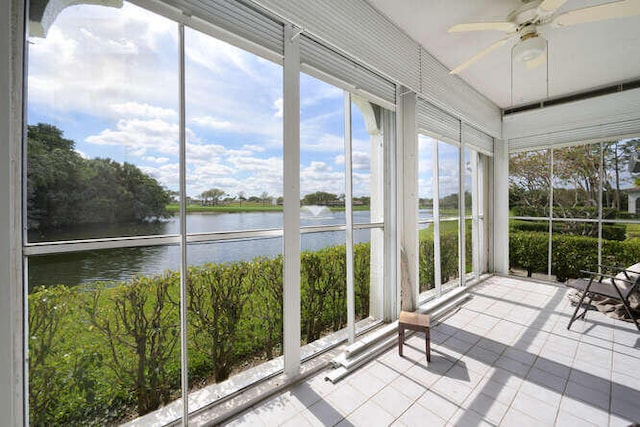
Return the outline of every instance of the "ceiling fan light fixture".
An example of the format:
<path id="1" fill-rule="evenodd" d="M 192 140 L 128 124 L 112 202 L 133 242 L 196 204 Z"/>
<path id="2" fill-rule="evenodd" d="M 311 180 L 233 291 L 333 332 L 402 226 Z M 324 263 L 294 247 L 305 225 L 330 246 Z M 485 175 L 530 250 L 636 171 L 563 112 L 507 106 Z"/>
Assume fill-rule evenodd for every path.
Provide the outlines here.
<path id="1" fill-rule="evenodd" d="M 536 34 L 534 35 L 528 35 L 528 37 L 523 37 L 521 41 L 514 46 L 512 54 L 514 59 L 519 61 L 526 62 L 533 60 L 541 56 L 546 51 L 546 40 Z"/>

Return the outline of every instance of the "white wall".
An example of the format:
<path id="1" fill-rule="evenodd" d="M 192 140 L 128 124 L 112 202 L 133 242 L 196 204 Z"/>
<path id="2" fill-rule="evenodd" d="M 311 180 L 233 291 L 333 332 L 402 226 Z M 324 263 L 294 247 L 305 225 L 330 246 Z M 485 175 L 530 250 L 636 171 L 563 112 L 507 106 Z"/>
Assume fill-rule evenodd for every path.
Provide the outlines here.
<path id="1" fill-rule="evenodd" d="M 504 141 L 496 140 L 494 147 L 493 184 L 493 216 L 492 220 L 493 228 L 493 272 L 501 274 L 508 274 L 509 270 L 509 157 L 508 146 Z"/>

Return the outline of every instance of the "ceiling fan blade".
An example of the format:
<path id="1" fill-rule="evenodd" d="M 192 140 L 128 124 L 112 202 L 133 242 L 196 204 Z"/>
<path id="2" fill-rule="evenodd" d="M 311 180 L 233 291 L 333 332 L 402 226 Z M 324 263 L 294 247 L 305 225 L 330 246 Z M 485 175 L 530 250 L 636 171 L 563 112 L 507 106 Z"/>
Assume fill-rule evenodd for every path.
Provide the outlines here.
<path id="1" fill-rule="evenodd" d="M 534 69 L 538 67 L 546 62 L 546 53 L 540 55 L 536 58 L 526 62 L 527 69 L 532 70 L 530 69 Z"/>
<path id="2" fill-rule="evenodd" d="M 457 67 L 450 72 L 450 74 L 458 74 L 465 69 L 480 59 L 484 56 L 508 42 L 511 39 L 511 35 L 496 42 L 484 49 L 477 53 L 468 60 Z"/>
<path id="3" fill-rule="evenodd" d="M 508 33 L 513 32 L 518 28 L 514 23 L 510 22 L 481 22 L 479 23 L 470 23 L 458 24 L 451 27 L 447 31 L 451 33 L 456 32 L 483 31 L 500 31 Z"/>
<path id="4" fill-rule="evenodd" d="M 539 9 L 545 13 L 552 13 L 561 7 L 567 0 L 544 0 L 538 7 Z"/>
<path id="5" fill-rule="evenodd" d="M 555 26 L 568 26 L 611 19 L 627 17 L 640 15 L 640 0 L 624 0 L 591 7 L 570 11 L 557 16 L 552 22 Z"/>

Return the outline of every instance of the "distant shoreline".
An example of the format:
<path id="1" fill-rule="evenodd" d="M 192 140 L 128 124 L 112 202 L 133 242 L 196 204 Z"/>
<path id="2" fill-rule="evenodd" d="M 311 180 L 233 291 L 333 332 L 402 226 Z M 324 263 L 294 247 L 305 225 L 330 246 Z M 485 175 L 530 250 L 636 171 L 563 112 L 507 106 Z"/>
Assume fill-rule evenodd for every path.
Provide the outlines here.
<path id="1" fill-rule="evenodd" d="M 254 212 L 282 212 L 284 208 L 280 205 L 266 205 L 251 203 L 243 203 L 241 207 L 239 204 L 224 204 L 216 206 L 205 206 L 192 204 L 187 206 L 187 212 L 190 213 L 206 212 L 215 213 L 231 213 Z M 179 204 L 170 204 L 165 207 L 168 212 L 175 213 L 179 212 L 180 208 Z M 370 210 L 370 206 L 354 206 L 353 211 L 365 211 Z M 333 212 L 344 211 L 345 207 L 327 207 Z"/>

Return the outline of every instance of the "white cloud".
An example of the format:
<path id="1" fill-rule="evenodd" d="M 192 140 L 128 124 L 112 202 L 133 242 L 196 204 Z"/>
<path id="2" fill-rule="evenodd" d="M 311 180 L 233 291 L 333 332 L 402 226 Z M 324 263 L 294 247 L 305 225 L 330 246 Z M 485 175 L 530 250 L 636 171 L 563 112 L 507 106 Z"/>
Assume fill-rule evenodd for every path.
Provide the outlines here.
<path id="1" fill-rule="evenodd" d="M 148 174 L 158 180 L 162 185 L 171 190 L 178 191 L 179 187 L 179 163 L 170 163 L 158 167 L 148 166 L 138 166 L 144 173 Z"/>
<path id="2" fill-rule="evenodd" d="M 176 120 L 178 116 L 177 112 L 172 109 L 154 106 L 144 103 L 130 101 L 128 102 L 113 104 L 109 108 L 120 117 L 127 117 L 148 118 L 155 119 Z"/>
<path id="3" fill-rule="evenodd" d="M 248 150 L 255 152 L 264 152 L 265 150 L 266 149 L 262 146 L 255 145 L 251 144 L 246 144 L 242 146 L 243 149 Z"/>
<path id="4" fill-rule="evenodd" d="M 300 184 L 302 193 L 305 194 L 321 191 L 337 194 L 344 194 L 345 175 L 343 170 L 339 171 L 334 170 L 331 166 L 321 161 L 313 161 L 307 166 L 301 168 L 300 175 Z"/>
<path id="5" fill-rule="evenodd" d="M 369 153 L 365 152 L 359 152 L 354 151 L 352 154 L 352 170 L 362 170 L 367 171 L 370 169 L 371 159 Z M 341 154 L 335 157 L 335 165 L 345 165 L 345 156 Z"/>
<path id="6" fill-rule="evenodd" d="M 144 156 L 146 157 L 142 157 L 142 159 L 147 161 L 151 163 L 160 164 L 164 164 L 170 161 L 171 160 L 167 157 L 160 157 L 148 156 Z"/>
<path id="7" fill-rule="evenodd" d="M 326 133 L 324 134 L 319 134 L 312 137 L 305 135 L 301 135 L 301 151 L 316 152 L 335 152 L 344 153 L 344 138 L 336 135 Z"/>
<path id="8" fill-rule="evenodd" d="M 58 123 L 77 122 L 89 117 L 101 127 L 81 129 L 82 138 L 77 138 L 79 149 L 88 152 L 125 153 L 128 162 L 143 164 L 142 169 L 173 190 L 178 190 L 178 71 L 177 24 L 143 9 L 126 3 L 121 9 L 82 5 L 66 8 L 51 28 L 48 37 L 30 45 L 29 88 L 29 108 L 36 110 L 41 118 L 55 117 Z M 282 124 L 283 105 L 282 67 L 193 30 L 187 30 L 186 73 L 187 141 L 188 194 L 195 195 L 216 186 L 233 195 L 243 190 L 248 197 L 266 192 L 275 196 L 283 193 Z M 344 169 L 338 164 L 345 147 L 342 132 L 343 90 L 302 75 L 302 109 L 305 117 L 301 124 L 302 151 L 315 159 L 301 170 L 301 184 L 304 192 L 327 191 L 337 194 L 344 194 Z M 370 143 L 367 137 L 354 139 L 354 167 L 364 173 L 354 174 L 354 186 L 367 187 Z"/>
<path id="9" fill-rule="evenodd" d="M 227 130 L 232 128 L 232 123 L 224 120 L 220 120 L 210 116 L 204 116 L 200 117 L 196 117 L 190 120 L 199 126 L 207 127 L 212 129 Z"/>
<path id="10" fill-rule="evenodd" d="M 283 98 L 281 97 L 274 101 L 274 107 L 276 111 L 274 114 L 274 117 L 279 118 L 283 118 Z"/>
<path id="11" fill-rule="evenodd" d="M 149 151 L 161 153 L 174 156 L 178 155 L 178 142 L 179 128 L 177 124 L 157 119 L 150 120 L 132 119 L 120 119 L 117 123 L 115 130 L 109 129 L 105 129 L 97 135 L 93 135 L 86 138 L 86 142 L 97 145 L 125 147 L 134 155 L 140 157 Z"/>
<path id="12" fill-rule="evenodd" d="M 54 110 L 60 113 L 69 114 L 79 111 L 101 117 L 115 113 L 109 106 L 133 102 L 176 109 L 178 97 L 177 62 L 177 25 L 164 18 L 125 2 L 122 9 L 83 5 L 66 8 L 58 17 L 45 39 L 33 39 L 29 54 L 29 101 L 31 105 Z"/>
<path id="13" fill-rule="evenodd" d="M 301 105 L 303 110 L 326 103 L 326 101 L 331 100 L 342 108 L 342 104 L 344 97 L 344 90 L 324 82 L 301 72 L 300 79 Z"/>
<path id="14" fill-rule="evenodd" d="M 224 155 L 227 149 L 224 146 L 216 144 L 200 144 L 186 143 L 186 159 L 187 163 L 206 163 L 214 161 Z"/>

